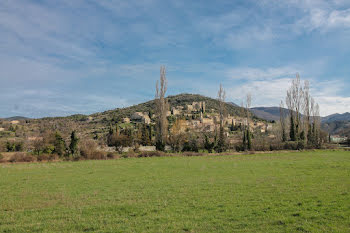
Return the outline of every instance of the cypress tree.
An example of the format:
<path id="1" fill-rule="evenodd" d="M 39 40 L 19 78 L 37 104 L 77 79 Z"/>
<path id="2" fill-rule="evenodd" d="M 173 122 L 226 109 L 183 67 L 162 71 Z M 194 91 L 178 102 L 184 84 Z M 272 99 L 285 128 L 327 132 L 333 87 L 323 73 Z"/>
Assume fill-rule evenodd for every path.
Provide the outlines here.
<path id="1" fill-rule="evenodd" d="M 69 147 L 71 154 L 71 156 L 72 154 L 74 158 L 75 157 L 79 156 L 78 151 L 78 144 L 79 140 L 77 136 L 76 137 L 76 132 L 74 131 L 72 131 L 71 136 L 71 141 Z"/>
<path id="2" fill-rule="evenodd" d="M 252 149 L 251 134 L 248 128 L 247 130 L 247 146 L 248 150 L 251 150 Z"/>
<path id="3" fill-rule="evenodd" d="M 243 133 L 243 148 L 241 149 L 246 150 L 246 146 L 247 142 L 246 144 L 247 139 L 246 134 L 246 130 L 244 130 Z"/>
<path id="4" fill-rule="evenodd" d="M 59 156 L 63 156 L 66 150 L 66 144 L 64 140 L 60 134 L 58 133 L 60 132 L 56 132 L 55 135 L 54 148 L 54 152 L 58 154 Z"/>
<path id="5" fill-rule="evenodd" d="M 291 141 L 296 141 L 296 136 L 295 127 L 294 120 L 293 116 L 291 116 L 290 127 L 290 137 Z"/>

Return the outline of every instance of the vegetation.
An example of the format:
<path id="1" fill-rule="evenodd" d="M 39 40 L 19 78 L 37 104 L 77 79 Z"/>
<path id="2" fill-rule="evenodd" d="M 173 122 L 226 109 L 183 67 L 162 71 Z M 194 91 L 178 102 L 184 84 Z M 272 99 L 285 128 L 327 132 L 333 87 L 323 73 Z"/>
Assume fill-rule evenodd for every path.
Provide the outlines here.
<path id="1" fill-rule="evenodd" d="M 92 161 L 3 165 L 0 170 L 0 232 L 180 232 L 348 232 L 350 222 L 349 217 L 350 179 L 349 174 L 350 152 L 332 151 L 319 151 L 295 153 L 223 156 L 185 157 L 170 157 Z"/>

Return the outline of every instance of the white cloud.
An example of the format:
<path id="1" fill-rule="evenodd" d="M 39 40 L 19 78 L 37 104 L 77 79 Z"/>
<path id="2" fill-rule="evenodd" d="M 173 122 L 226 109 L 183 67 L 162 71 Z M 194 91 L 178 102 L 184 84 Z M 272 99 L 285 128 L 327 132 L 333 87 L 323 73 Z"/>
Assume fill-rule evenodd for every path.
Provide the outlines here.
<path id="1" fill-rule="evenodd" d="M 227 72 L 227 77 L 233 79 L 252 80 L 256 80 L 269 79 L 269 80 L 282 77 L 290 77 L 301 71 L 302 70 L 297 68 L 286 66 L 284 67 L 269 68 L 263 69 L 247 67 L 240 68 L 242 67 L 230 69 Z"/>
<path id="2" fill-rule="evenodd" d="M 316 98 L 315 96 L 315 101 L 319 103 L 321 116 L 325 116 L 336 113 L 341 113 L 350 112 L 350 97 L 334 96 L 317 96 Z"/>
<path id="3" fill-rule="evenodd" d="M 288 66 L 286 67 L 260 69 L 254 68 L 236 68 L 228 70 L 228 77 L 229 77 L 246 81 L 242 84 L 227 88 L 227 96 L 229 101 L 232 100 L 236 103 L 239 104 L 248 93 L 252 94 L 252 106 L 278 106 L 281 100 L 285 101 L 286 92 L 290 86 L 295 73 L 296 69 Z M 322 116 L 329 115 L 335 113 L 342 113 L 350 111 L 350 97 L 338 95 L 345 90 L 346 86 L 344 83 L 346 80 L 334 78 L 327 81 L 320 81 L 314 78 L 308 78 L 311 88 L 310 92 L 320 106 L 320 111 Z M 292 72 L 292 76 L 288 74 Z M 302 78 L 302 82 L 306 79 Z"/>
<path id="4" fill-rule="evenodd" d="M 344 10 L 335 10 L 315 9 L 311 9 L 308 15 L 306 16 L 296 23 L 296 27 L 299 28 L 303 28 L 307 30 L 308 31 L 319 30 L 322 32 L 327 32 L 335 29 L 350 28 L 350 9 Z"/>

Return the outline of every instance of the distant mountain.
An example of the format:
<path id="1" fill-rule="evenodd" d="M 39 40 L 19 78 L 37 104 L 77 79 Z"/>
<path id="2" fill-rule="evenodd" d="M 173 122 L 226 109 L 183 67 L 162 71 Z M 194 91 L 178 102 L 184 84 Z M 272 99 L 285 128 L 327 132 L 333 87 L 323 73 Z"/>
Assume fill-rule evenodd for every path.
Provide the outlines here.
<path id="1" fill-rule="evenodd" d="M 227 102 L 227 104 L 237 107 L 241 107 L 238 105 L 233 102 Z"/>
<path id="2" fill-rule="evenodd" d="M 325 117 L 322 117 L 322 122 L 327 123 L 333 122 L 336 121 L 350 121 L 350 112 L 346 112 L 346 113 L 341 114 L 335 113 L 337 114 L 333 114 Z"/>
<path id="3" fill-rule="evenodd" d="M 321 118 L 322 124 L 322 128 L 329 133 L 333 135 L 339 135 L 343 136 L 350 135 L 350 114 L 348 111 L 347 113 L 339 114 L 338 113 L 334 114 L 324 117 Z M 280 114 L 279 107 L 254 107 L 256 108 L 251 108 L 251 111 L 258 117 L 265 120 L 270 121 L 275 120 L 273 121 L 278 121 L 280 118 Z M 289 115 L 289 110 L 284 108 L 283 110 L 285 115 Z"/>
<path id="4" fill-rule="evenodd" d="M 26 120 L 31 119 L 26 117 L 20 116 L 12 116 L 14 117 L 3 118 L 8 121 L 19 120 Z"/>
<path id="5" fill-rule="evenodd" d="M 330 133 L 332 135 L 349 136 L 350 134 L 350 121 L 334 121 L 330 122 L 323 122 L 322 124 L 322 128 L 326 131 Z"/>
<path id="6" fill-rule="evenodd" d="M 280 108 L 278 107 L 253 107 L 255 108 L 251 108 L 251 112 L 252 112 L 258 117 L 265 120 L 270 121 L 278 121 L 280 118 Z M 289 111 L 288 109 L 283 108 L 284 115 L 288 115 Z"/>

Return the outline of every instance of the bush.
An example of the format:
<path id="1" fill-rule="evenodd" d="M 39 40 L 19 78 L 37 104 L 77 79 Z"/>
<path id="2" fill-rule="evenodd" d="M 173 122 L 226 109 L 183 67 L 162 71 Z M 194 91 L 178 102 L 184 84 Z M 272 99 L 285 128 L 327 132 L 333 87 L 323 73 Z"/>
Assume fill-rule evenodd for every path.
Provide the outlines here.
<path id="1" fill-rule="evenodd" d="M 284 147 L 285 150 L 297 150 L 298 144 L 297 142 L 291 141 L 289 142 L 285 142 Z"/>
<path id="2" fill-rule="evenodd" d="M 305 147 L 305 143 L 302 141 L 298 141 L 297 146 L 297 150 L 303 150 Z"/>
<path id="3" fill-rule="evenodd" d="M 122 158 L 136 158 L 140 156 L 136 153 L 134 152 L 133 152 L 129 152 L 124 154 L 123 153 Z"/>
<path id="4" fill-rule="evenodd" d="M 245 150 L 244 146 L 240 144 L 238 145 L 236 145 L 235 148 L 237 152 L 240 152 Z M 210 152 L 209 151 L 209 153 L 210 153 Z"/>
<path id="5" fill-rule="evenodd" d="M 90 154 L 90 156 L 86 159 L 99 160 L 103 160 L 107 159 L 107 157 L 106 153 L 105 153 L 101 151 L 94 151 L 94 152 Z"/>
<path id="6" fill-rule="evenodd" d="M 58 159 L 60 157 L 56 154 L 41 154 L 37 156 L 37 160 L 40 161 L 53 161 Z"/>
<path id="7" fill-rule="evenodd" d="M 23 149 L 23 142 L 19 141 L 18 143 L 18 141 L 14 141 L 14 142 L 7 141 L 6 144 L 6 150 L 9 152 L 15 152 L 22 151 Z"/>
<path id="8" fill-rule="evenodd" d="M 90 159 L 94 160 L 107 159 L 107 157 L 106 153 L 102 152 L 97 150 L 97 143 L 93 140 L 85 140 L 87 141 L 82 141 L 80 147 L 80 152 L 81 156 L 85 159 Z"/>
<path id="9" fill-rule="evenodd" d="M 159 157 L 166 156 L 166 153 L 165 152 L 157 151 L 148 151 L 144 152 L 140 152 L 142 153 L 138 154 L 138 157 Z"/>
<path id="10" fill-rule="evenodd" d="M 183 152 L 182 155 L 185 156 L 201 156 L 205 155 L 205 153 L 191 152 Z"/>
<path id="11" fill-rule="evenodd" d="M 36 158 L 32 155 L 25 153 L 16 153 L 12 156 L 11 157 L 9 161 L 13 163 L 14 162 L 32 162 L 36 161 Z"/>
<path id="12" fill-rule="evenodd" d="M 281 150 L 285 149 L 284 148 L 282 143 L 271 143 L 270 146 L 270 151 Z"/>
<path id="13" fill-rule="evenodd" d="M 120 155 L 116 153 L 108 152 L 107 155 L 107 159 L 113 159 L 121 157 L 120 156 Z"/>

